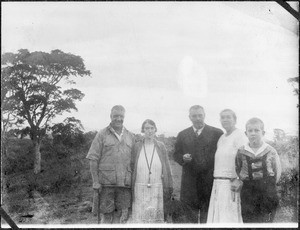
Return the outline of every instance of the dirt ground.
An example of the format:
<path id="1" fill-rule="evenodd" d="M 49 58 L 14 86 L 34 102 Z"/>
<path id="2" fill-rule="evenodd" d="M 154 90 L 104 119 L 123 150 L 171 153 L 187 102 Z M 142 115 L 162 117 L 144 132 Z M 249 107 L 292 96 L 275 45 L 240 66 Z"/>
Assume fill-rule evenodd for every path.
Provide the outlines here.
<path id="1" fill-rule="evenodd" d="M 22 224 L 43 224 L 47 225 L 60 224 L 64 225 L 73 224 L 97 224 L 97 216 L 95 216 L 91 213 L 92 207 L 92 197 L 93 191 L 90 185 L 84 184 L 71 192 L 65 193 L 55 194 L 42 196 L 39 192 L 33 191 L 32 197 L 28 197 L 25 191 L 21 189 L 7 194 L 3 194 L 2 201 L 2 207 L 11 217 L 17 225 Z M 295 211 L 290 207 L 280 204 L 275 219 L 275 223 L 290 223 Z M 181 176 L 181 167 L 171 160 L 171 164 L 174 181 L 174 189 L 175 199 L 179 199 Z M 7 223 L 1 217 L 1 224 Z"/>

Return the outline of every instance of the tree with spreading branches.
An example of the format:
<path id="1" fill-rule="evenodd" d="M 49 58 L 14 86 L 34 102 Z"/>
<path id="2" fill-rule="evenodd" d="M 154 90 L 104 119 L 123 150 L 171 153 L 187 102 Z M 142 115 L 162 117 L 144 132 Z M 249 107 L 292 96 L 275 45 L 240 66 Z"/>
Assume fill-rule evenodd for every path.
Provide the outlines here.
<path id="1" fill-rule="evenodd" d="M 90 71 L 86 69 L 83 59 L 79 56 L 74 55 L 69 53 L 65 53 L 60 50 L 54 50 L 49 53 L 39 51 L 35 52 L 30 52 L 26 49 L 22 49 L 15 53 L 5 53 L 1 55 L 1 91 L 4 90 L 1 94 L 1 119 L 4 113 L 9 113 L 10 117 L 14 117 L 17 124 L 22 124 L 26 121 L 29 125 L 27 129 L 33 144 L 35 156 L 34 169 L 34 173 L 38 174 L 41 170 L 41 154 L 40 150 L 41 142 L 46 135 L 46 131 L 50 129 L 49 124 L 57 115 L 61 115 L 65 112 L 77 111 L 75 103 L 83 99 L 84 95 L 80 90 L 73 88 L 63 90 L 63 85 L 75 85 L 74 77 L 79 77 L 90 76 Z"/>

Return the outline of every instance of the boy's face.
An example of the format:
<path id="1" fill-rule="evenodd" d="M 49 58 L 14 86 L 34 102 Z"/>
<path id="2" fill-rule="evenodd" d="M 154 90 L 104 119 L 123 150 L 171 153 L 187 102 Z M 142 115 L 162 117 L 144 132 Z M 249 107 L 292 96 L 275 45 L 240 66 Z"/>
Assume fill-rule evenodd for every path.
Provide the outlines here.
<path id="1" fill-rule="evenodd" d="M 265 131 L 263 131 L 260 124 L 258 123 L 256 124 L 248 124 L 246 128 L 246 132 L 245 133 L 248 138 L 250 143 L 254 144 L 255 143 L 260 143 L 265 133 Z"/>

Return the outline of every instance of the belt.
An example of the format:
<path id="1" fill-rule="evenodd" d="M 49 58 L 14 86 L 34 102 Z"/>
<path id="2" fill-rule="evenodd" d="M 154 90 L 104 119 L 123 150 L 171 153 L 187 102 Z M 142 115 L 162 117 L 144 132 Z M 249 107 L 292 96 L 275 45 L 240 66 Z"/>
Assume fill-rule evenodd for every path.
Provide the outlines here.
<path id="1" fill-rule="evenodd" d="M 236 178 L 222 177 L 214 177 L 214 179 L 225 180 L 233 180 Z"/>

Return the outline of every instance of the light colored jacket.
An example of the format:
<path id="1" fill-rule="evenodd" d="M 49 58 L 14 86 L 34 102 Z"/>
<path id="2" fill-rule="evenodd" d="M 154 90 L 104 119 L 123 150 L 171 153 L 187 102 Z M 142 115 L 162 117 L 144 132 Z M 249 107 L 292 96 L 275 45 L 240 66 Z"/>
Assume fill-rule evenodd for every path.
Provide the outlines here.
<path id="1" fill-rule="evenodd" d="M 166 207 L 167 202 L 169 202 L 173 191 L 173 182 L 171 170 L 169 161 L 166 148 L 164 144 L 163 143 L 156 140 L 154 140 L 154 144 L 160 160 L 162 165 L 162 176 L 161 174 L 163 186 L 164 208 L 166 214 L 167 211 L 165 207 Z M 134 144 L 131 162 L 131 168 L 133 172 L 132 179 L 132 188 L 134 188 L 137 173 L 137 165 L 141 150 L 143 145 L 143 141 L 140 141 Z M 134 200 L 134 189 L 132 189 L 132 197 Z"/>
<path id="2" fill-rule="evenodd" d="M 109 126 L 98 132 L 92 143 L 88 153 L 86 157 L 87 159 L 94 160 L 98 162 L 99 174 L 99 183 L 104 186 L 131 187 L 131 181 L 132 171 L 130 166 L 132 149 L 134 142 L 134 135 L 126 129 L 124 128 L 122 137 L 121 141 L 117 138 L 113 131 L 111 126 Z"/>
<path id="3" fill-rule="evenodd" d="M 260 153 L 256 156 L 252 153 L 246 150 L 244 146 L 239 149 L 237 153 L 236 160 L 236 171 L 239 176 L 241 180 L 246 181 L 251 179 L 256 180 L 264 179 L 267 177 L 274 177 L 277 183 L 279 181 L 281 174 L 281 166 L 279 157 L 276 150 L 270 145 L 266 144 L 266 148 Z"/>

